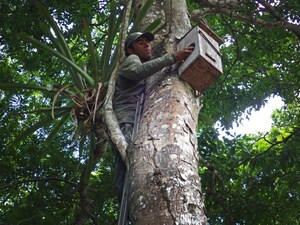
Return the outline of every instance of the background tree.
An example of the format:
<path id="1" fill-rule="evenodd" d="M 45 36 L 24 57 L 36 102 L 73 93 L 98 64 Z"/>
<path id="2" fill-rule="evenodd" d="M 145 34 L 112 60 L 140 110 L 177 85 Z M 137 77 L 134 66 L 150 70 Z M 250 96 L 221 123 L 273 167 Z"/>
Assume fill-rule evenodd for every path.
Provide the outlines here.
<path id="1" fill-rule="evenodd" d="M 299 29 L 299 3 L 287 1 L 197 1 L 194 7 L 199 9 L 193 11 L 193 18 L 205 17 L 214 28 L 223 30 L 221 35 L 225 43 L 222 50 L 223 54 L 224 74 L 216 85 L 204 95 L 202 113 L 210 116 L 213 121 L 221 121 L 223 131 L 227 131 L 227 136 L 220 140 L 219 133 L 214 127 L 206 125 L 200 128 L 200 143 L 203 159 L 202 175 L 206 194 L 206 205 L 211 224 L 282 224 L 297 223 L 299 206 L 297 202 L 299 198 L 299 112 Z M 230 133 L 227 129 L 234 121 L 239 124 L 243 123 L 240 118 L 241 113 L 246 113 L 249 117 L 253 111 L 258 110 L 266 104 L 269 96 L 280 96 L 286 105 L 273 115 L 273 125 L 270 132 L 253 135 L 243 136 Z M 292 204 L 292 209 L 287 212 L 285 207 Z M 288 125 L 284 120 L 288 117 Z M 289 115 L 293 115 L 293 119 Z"/>
<path id="2" fill-rule="evenodd" d="M 0 2 L 2 18 L 0 22 L 1 54 L 1 131 L 1 194 L 0 223 L 7 224 L 112 224 L 116 221 L 117 208 L 112 185 L 112 156 L 109 150 L 99 158 L 94 143 L 100 143 L 91 121 L 97 121 L 101 128 L 102 121 L 93 116 L 93 106 L 79 107 L 97 102 L 93 97 L 99 96 L 99 92 L 80 87 L 80 83 L 99 91 L 100 84 L 105 88 L 116 62 L 116 48 L 119 38 L 119 29 L 124 13 L 124 8 L 120 3 L 112 1 L 60 1 L 42 2 L 60 29 L 64 39 L 59 40 L 59 32 L 32 2 L 14 0 Z M 204 18 L 225 42 L 222 49 L 224 74 L 214 86 L 207 91 L 201 101 L 203 105 L 199 119 L 199 136 L 200 163 L 199 172 L 202 178 L 207 214 L 210 224 L 297 224 L 299 216 L 299 73 L 299 3 L 290 1 L 225 1 L 188 1 L 193 22 Z M 226 132 L 233 122 L 241 123 L 240 116 L 244 111 L 249 114 L 266 104 L 268 96 L 278 95 L 285 101 L 285 107 L 273 114 L 274 123 L 269 133 L 241 136 L 229 133 L 224 139 L 219 138 L 219 131 L 213 125 L 218 120 Z M 63 47 L 65 40 L 75 62 L 83 71 L 78 70 L 69 63 L 64 64 L 44 51 L 16 36 L 22 31 L 63 53 L 59 46 Z M 140 14 L 126 17 L 132 21 L 132 30 L 136 29 L 146 10 L 154 2 L 148 1 L 142 4 L 135 4 L 135 8 L 140 8 Z M 76 104 L 78 110 L 77 118 L 69 114 Z M 147 29 L 159 29 L 158 20 Z M 106 140 L 99 153 L 110 147 Z M 84 77 L 83 72 L 89 76 L 84 79 L 75 79 Z M 88 116 L 78 120 L 81 114 Z M 99 137 L 107 137 L 103 132 Z"/>

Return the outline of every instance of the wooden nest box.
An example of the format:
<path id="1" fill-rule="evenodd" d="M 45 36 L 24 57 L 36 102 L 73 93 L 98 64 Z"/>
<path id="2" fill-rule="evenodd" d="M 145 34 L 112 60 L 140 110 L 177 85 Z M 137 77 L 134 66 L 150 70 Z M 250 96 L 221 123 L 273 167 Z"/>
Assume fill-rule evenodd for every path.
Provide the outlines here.
<path id="1" fill-rule="evenodd" d="M 219 47 L 221 43 L 223 43 L 221 39 L 203 23 L 201 22 L 186 34 L 180 41 L 177 46 L 177 49 L 179 49 L 190 46 L 194 46 L 194 49 L 190 56 L 181 64 L 178 70 L 179 77 L 184 80 L 194 89 L 202 93 L 206 90 L 220 77 L 223 72 L 221 58 L 220 49 Z"/>

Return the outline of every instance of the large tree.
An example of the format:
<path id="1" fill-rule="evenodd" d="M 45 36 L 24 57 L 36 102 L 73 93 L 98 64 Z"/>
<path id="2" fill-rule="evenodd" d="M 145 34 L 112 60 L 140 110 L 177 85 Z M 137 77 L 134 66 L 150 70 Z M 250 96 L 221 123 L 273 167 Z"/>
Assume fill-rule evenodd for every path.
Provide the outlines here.
<path id="1" fill-rule="evenodd" d="M 127 149 L 128 159 L 130 187 L 129 200 L 130 215 L 133 223 L 138 225 L 147 224 L 206 224 L 207 220 L 204 214 L 203 199 L 198 171 L 198 160 L 196 130 L 200 106 L 195 91 L 178 77 L 176 68 L 170 68 L 160 72 L 149 80 L 144 113 L 141 120 L 140 129 L 135 140 Z M 191 28 L 188 16 L 186 1 L 167 1 L 156 1 L 150 9 L 140 28 L 159 19 L 167 25 L 155 35 L 159 38 L 154 45 L 156 57 L 168 51 L 176 51 L 176 44 Z"/>
<path id="2" fill-rule="evenodd" d="M 226 43 L 222 47 L 224 74 L 200 99 L 195 98 L 192 89 L 172 72 L 164 75 L 159 74 L 149 82 L 145 111 L 141 122 L 140 131 L 134 143 L 125 152 L 126 144 L 117 126 L 110 104 L 117 67 L 123 57 L 121 48 L 126 32 L 141 29 L 150 30 L 156 33 L 155 54 L 159 56 L 165 52 L 174 50 L 176 42 L 191 28 L 185 1 L 121 1 L 41 1 L 42 5 L 27 1 L 12 0 L 0 2 L 2 18 L 0 22 L 1 40 L 1 145 L 1 193 L 0 222 L 6 224 L 114 224 L 118 211 L 113 189 L 113 163 L 109 136 L 120 149 L 129 166 L 131 181 L 130 210 L 134 224 L 175 224 L 199 224 L 206 221 L 203 211 L 203 202 L 198 171 L 202 178 L 207 215 L 211 224 L 296 224 L 299 213 L 299 110 L 299 20 L 299 3 L 290 1 L 187 1 L 194 24 L 204 18 Z M 266 98 L 273 95 L 281 96 L 286 106 L 273 115 L 274 123 L 270 133 L 248 136 L 237 136 L 231 133 L 222 139 L 213 124 L 218 120 L 225 131 L 235 121 L 240 124 L 239 117 L 244 111 L 249 114 L 266 104 Z M 197 146 L 199 150 L 200 166 L 197 165 Z M 203 105 L 199 118 L 199 102 Z"/>

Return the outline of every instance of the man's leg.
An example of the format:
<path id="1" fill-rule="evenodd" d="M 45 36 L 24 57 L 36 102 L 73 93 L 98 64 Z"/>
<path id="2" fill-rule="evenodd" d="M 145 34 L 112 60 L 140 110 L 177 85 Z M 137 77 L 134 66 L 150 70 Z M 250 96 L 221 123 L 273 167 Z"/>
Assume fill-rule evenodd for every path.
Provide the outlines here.
<path id="1" fill-rule="evenodd" d="M 125 177 L 126 173 L 126 166 L 122 159 L 120 155 L 116 152 L 116 174 L 115 183 L 117 191 L 117 194 L 119 202 L 121 203 L 123 190 Z M 129 123 L 124 123 L 119 125 L 123 134 L 124 135 L 127 142 L 129 144 L 131 141 L 133 129 L 133 124 Z"/>

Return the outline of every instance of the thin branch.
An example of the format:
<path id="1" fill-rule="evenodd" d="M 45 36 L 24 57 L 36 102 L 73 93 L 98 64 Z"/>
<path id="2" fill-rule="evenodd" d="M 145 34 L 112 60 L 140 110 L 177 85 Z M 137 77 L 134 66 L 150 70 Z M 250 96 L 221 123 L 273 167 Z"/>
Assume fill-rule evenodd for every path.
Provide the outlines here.
<path id="1" fill-rule="evenodd" d="M 267 21 L 262 19 L 246 16 L 242 14 L 235 11 L 235 7 L 238 6 L 240 7 L 240 1 L 206 1 L 200 0 L 197 2 L 202 3 L 209 7 L 195 10 L 191 13 L 193 20 L 200 20 L 209 15 L 214 14 L 220 14 L 229 16 L 233 18 L 253 24 L 261 26 L 268 28 L 279 28 L 286 29 L 294 33 L 300 41 L 300 26 L 289 22 L 281 16 L 279 21 L 278 19 L 278 13 L 273 11 L 275 9 L 268 8 L 266 9 L 271 10 L 270 13 L 277 21 Z"/>
<path id="2" fill-rule="evenodd" d="M 23 223 L 27 222 L 31 220 L 35 217 L 36 217 L 36 215 L 32 215 L 31 217 L 24 219 L 21 220 L 17 222 L 17 225 L 19 225 Z"/>
<path id="3" fill-rule="evenodd" d="M 273 142 L 273 143 L 268 140 L 267 140 L 266 136 L 268 133 L 262 138 L 270 145 L 265 151 L 264 151 L 260 153 L 253 155 L 250 156 L 236 164 L 229 170 L 232 171 L 236 168 L 242 165 L 247 163 L 252 160 L 254 160 L 261 156 L 266 154 L 270 151 L 275 147 L 283 143 L 284 143 L 288 142 L 291 138 L 299 132 L 300 132 L 300 128 L 296 128 L 294 131 L 280 141 Z M 256 141 L 256 142 L 260 140 L 261 138 Z"/>
<path id="4" fill-rule="evenodd" d="M 112 101 L 115 89 L 115 85 L 118 74 L 119 67 L 124 58 L 124 52 L 123 48 L 128 27 L 130 15 L 132 4 L 132 0 L 128 0 L 125 4 L 124 2 L 125 7 L 124 12 L 120 35 L 120 40 L 119 44 L 120 44 L 118 55 L 118 60 L 110 78 L 106 97 L 104 105 L 104 115 L 106 124 L 113 142 L 116 146 L 124 162 L 126 162 L 126 149 L 128 144 L 125 139 L 124 135 L 123 135 L 114 112 L 113 107 Z"/>
<path id="5" fill-rule="evenodd" d="M 281 14 L 277 12 L 276 9 L 265 1 L 263 0 L 258 0 L 258 2 L 266 8 L 275 19 L 276 17 L 276 20 L 281 21 L 285 21 L 285 19 L 280 15 Z"/>
<path id="6" fill-rule="evenodd" d="M 214 0 L 198 0 L 198 2 L 203 4 L 204 6 L 213 7 L 220 7 L 231 8 L 239 5 L 244 2 L 246 2 L 246 0 L 216 0 L 218 1 Z"/>

